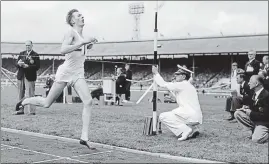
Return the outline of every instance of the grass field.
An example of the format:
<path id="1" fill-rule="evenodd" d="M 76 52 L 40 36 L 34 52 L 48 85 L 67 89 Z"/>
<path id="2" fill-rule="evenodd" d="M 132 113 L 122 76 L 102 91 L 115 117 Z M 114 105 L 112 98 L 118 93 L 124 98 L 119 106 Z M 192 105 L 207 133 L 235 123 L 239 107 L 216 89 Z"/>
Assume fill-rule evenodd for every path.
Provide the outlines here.
<path id="1" fill-rule="evenodd" d="M 257 144 L 248 139 L 249 133 L 245 132 L 238 123 L 230 123 L 224 120 L 228 115 L 224 110 L 225 99 L 217 99 L 212 96 L 206 96 L 202 95 L 199 97 L 203 113 L 203 123 L 200 128 L 201 134 L 195 139 L 191 139 L 180 143 L 176 138 L 166 127 L 162 127 L 163 133 L 156 136 L 146 136 L 142 135 L 145 116 L 152 116 L 152 104 L 146 100 L 153 95 L 150 92 L 145 99 L 139 105 L 129 104 L 125 104 L 121 107 L 115 106 L 103 106 L 105 107 L 94 106 L 92 114 L 92 119 L 90 129 L 90 141 L 135 149 L 161 153 L 168 153 L 172 155 L 197 158 L 201 159 L 216 160 L 226 162 L 255 163 L 268 163 L 268 143 L 264 144 Z M 29 131 L 42 133 L 73 138 L 79 138 L 80 136 L 82 121 L 81 123 L 82 104 L 53 104 L 49 109 L 41 108 L 37 108 L 37 115 L 33 116 L 22 115 L 20 116 L 13 115 L 15 103 L 17 102 L 17 90 L 13 87 L 5 87 L 1 92 L 1 121 L 2 127 L 12 128 Z M 176 107 L 176 104 L 170 104 L 158 103 L 158 113 L 171 110 Z M 132 101 L 137 101 L 144 92 L 132 92 Z M 43 89 L 37 88 L 36 94 L 44 93 Z M 162 92 L 158 96 L 162 99 Z"/>

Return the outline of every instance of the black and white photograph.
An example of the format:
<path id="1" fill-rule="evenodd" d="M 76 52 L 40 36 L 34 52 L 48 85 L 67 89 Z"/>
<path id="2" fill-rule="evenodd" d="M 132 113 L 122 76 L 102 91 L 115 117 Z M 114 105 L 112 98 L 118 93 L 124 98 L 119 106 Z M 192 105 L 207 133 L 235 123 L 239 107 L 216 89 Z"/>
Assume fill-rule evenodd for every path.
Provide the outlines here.
<path id="1" fill-rule="evenodd" d="M 7 1 L 1 1 L 1 155 L 1 163 L 268 163 L 269 121 L 269 62 L 268 39 L 268 1 L 58 1 Z"/>

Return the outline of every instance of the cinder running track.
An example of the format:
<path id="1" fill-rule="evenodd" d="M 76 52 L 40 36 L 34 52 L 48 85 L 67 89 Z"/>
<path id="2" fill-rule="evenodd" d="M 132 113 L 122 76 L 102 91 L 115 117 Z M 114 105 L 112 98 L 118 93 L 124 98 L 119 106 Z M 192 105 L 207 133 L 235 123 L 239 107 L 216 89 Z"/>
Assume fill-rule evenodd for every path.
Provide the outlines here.
<path id="1" fill-rule="evenodd" d="M 109 162 L 116 163 L 134 163 L 132 162 L 139 163 L 178 163 L 178 160 L 173 160 L 145 155 L 126 152 L 115 150 L 96 147 L 96 150 L 90 150 L 84 146 L 77 143 L 73 143 L 61 141 L 53 139 L 44 138 L 15 133 L 6 132 L 1 130 L 1 135 L 2 139 L 1 146 L 1 163 L 94 163 L 92 162 L 105 163 Z"/>

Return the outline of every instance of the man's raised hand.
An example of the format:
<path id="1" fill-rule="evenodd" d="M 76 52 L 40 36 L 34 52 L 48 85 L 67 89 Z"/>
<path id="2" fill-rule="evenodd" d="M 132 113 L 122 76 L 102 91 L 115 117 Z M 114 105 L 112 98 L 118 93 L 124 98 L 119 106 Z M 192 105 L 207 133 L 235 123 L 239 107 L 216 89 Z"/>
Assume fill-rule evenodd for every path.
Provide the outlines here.
<path id="1" fill-rule="evenodd" d="M 154 66 L 153 64 L 152 68 L 152 72 L 153 74 L 157 74 L 158 72 L 158 66 Z"/>

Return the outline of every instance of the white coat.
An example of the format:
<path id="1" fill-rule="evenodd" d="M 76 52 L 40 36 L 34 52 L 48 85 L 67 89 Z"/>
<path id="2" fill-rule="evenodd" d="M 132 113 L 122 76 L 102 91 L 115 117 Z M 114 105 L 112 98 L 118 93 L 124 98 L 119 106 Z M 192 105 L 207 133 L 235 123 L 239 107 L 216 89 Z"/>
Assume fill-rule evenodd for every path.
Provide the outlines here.
<path id="1" fill-rule="evenodd" d="M 154 77 L 154 81 L 161 87 L 165 87 L 169 90 L 174 92 L 176 97 L 177 105 L 178 103 L 178 108 L 172 110 L 171 112 L 178 116 L 183 118 L 189 122 L 198 122 L 202 125 L 202 113 L 199 101 L 197 92 L 195 88 L 190 82 L 185 80 L 181 82 L 165 82 L 162 77 L 158 74 L 157 73 Z"/>

